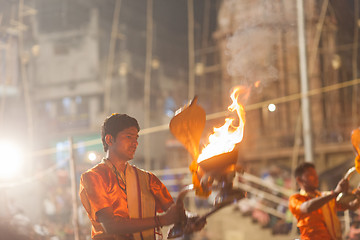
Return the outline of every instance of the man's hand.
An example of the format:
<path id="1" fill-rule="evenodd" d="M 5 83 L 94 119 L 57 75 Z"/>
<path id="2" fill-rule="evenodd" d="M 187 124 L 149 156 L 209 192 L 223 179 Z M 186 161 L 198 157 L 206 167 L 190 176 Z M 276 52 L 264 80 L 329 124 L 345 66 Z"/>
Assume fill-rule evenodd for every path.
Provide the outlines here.
<path id="1" fill-rule="evenodd" d="M 347 206 L 344 207 L 351 210 L 357 210 L 359 208 L 360 204 L 360 188 L 358 187 L 352 191 L 352 193 L 355 197 L 355 199 L 348 203 Z"/>
<path id="2" fill-rule="evenodd" d="M 354 189 L 352 193 L 356 196 L 356 198 L 360 200 L 360 190 L 359 186 L 355 189 Z"/>
<path id="3" fill-rule="evenodd" d="M 183 204 L 179 204 L 173 203 L 168 209 L 165 214 L 161 216 L 161 220 L 160 221 L 162 226 L 178 223 L 182 221 L 185 221 L 186 218 L 185 211 Z"/>
<path id="4" fill-rule="evenodd" d="M 342 178 L 338 183 L 334 191 L 337 195 L 338 194 L 342 192 L 344 193 L 348 192 L 349 187 L 349 183 L 348 179 L 346 179 Z"/>

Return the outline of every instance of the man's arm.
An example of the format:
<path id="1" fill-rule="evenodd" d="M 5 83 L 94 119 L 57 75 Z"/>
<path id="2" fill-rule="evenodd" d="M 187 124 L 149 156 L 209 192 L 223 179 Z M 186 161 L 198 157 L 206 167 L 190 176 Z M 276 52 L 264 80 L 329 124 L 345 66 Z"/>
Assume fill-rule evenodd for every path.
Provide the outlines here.
<path id="1" fill-rule="evenodd" d="M 162 226 L 170 225 L 180 221 L 181 215 L 182 210 L 183 212 L 183 207 L 172 204 L 168 209 L 164 215 L 157 216 L 158 220 L 156 220 L 156 217 L 142 218 L 143 219 L 135 218 L 125 218 L 118 216 L 114 216 L 112 208 L 108 207 L 101 210 L 96 213 L 96 216 L 106 232 L 106 233 L 111 234 L 129 234 L 143 231 L 149 229 L 154 228 L 159 226 L 159 224 Z"/>
<path id="2" fill-rule="evenodd" d="M 303 213 L 309 213 L 313 211 L 317 210 L 323 206 L 325 204 L 334 198 L 336 198 L 339 193 L 338 193 L 334 191 L 331 194 L 311 199 L 303 203 L 300 207 L 300 211 Z"/>
<path id="3" fill-rule="evenodd" d="M 303 213 L 309 213 L 313 211 L 317 210 L 323 206 L 325 204 L 334 198 L 336 198 L 341 192 L 345 192 L 349 189 L 349 184 L 348 179 L 341 179 L 337 185 L 335 189 L 331 194 L 314 198 L 303 203 L 300 207 L 300 211 Z"/>

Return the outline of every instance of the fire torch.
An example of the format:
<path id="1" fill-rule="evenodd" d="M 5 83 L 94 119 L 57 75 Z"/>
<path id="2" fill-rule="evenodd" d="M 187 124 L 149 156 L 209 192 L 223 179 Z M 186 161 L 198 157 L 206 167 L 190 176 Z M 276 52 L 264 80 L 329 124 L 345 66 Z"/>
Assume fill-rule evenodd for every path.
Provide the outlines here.
<path id="1" fill-rule="evenodd" d="M 245 112 L 243 106 L 237 102 L 240 96 L 247 98 L 249 93 L 247 89 L 239 87 L 232 92 L 231 97 L 233 103 L 228 107 L 229 111 L 237 113 L 238 119 L 236 122 L 235 118 L 226 118 L 224 125 L 218 128 L 214 128 L 214 133 L 209 136 L 209 143 L 199 152 L 201 136 L 205 126 L 206 116 L 204 109 L 197 104 L 197 96 L 192 100 L 190 104 L 178 110 L 170 122 L 170 130 L 175 137 L 180 141 L 191 155 L 193 160 L 189 168 L 192 174 L 192 184 L 188 185 L 180 192 L 176 202 L 178 204 L 182 204 L 187 193 L 191 191 L 195 191 L 196 196 L 207 198 L 213 190 L 219 192 L 216 197 L 211 210 L 207 213 L 194 221 L 200 221 L 208 217 L 220 209 L 245 197 L 247 193 L 242 190 L 233 187 L 233 181 L 237 172 L 242 173 L 243 171 L 241 166 L 237 164 L 238 154 L 238 147 L 243 137 L 244 126 L 245 122 Z M 196 222 L 190 223 L 190 218 L 186 218 L 180 223 L 175 225 L 169 230 L 168 239 L 179 237 L 185 233 L 187 228 L 187 224 L 196 224 Z"/>

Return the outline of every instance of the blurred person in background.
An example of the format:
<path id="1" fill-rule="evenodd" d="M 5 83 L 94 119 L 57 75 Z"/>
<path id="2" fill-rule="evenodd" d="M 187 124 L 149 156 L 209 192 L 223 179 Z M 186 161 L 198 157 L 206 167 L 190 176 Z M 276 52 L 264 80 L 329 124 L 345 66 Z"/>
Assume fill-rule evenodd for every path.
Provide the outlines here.
<path id="1" fill-rule="evenodd" d="M 347 209 L 354 210 L 360 206 L 360 192 L 358 188 L 355 192 L 356 198 L 345 206 L 337 203 L 335 198 L 342 192 L 347 192 L 349 187 L 349 183 L 348 179 L 340 179 L 334 191 L 322 192 L 318 191 L 319 182 L 317 173 L 314 164 L 306 162 L 299 165 L 295 170 L 295 176 L 297 184 L 300 188 L 300 192 L 293 195 L 289 198 L 289 209 L 296 218 L 298 222 L 296 226 L 300 229 L 301 239 L 306 240 L 310 239 L 313 240 L 331 239 L 335 240 L 342 239 L 341 225 L 336 212 L 340 210 L 342 211 Z"/>
<path id="2" fill-rule="evenodd" d="M 159 179 L 153 174 L 138 168 L 127 162 L 133 158 L 138 145 L 138 133 L 140 129 L 137 120 L 125 114 L 113 114 L 106 118 L 102 126 L 102 140 L 106 157 L 98 164 L 81 175 L 80 186 L 80 198 L 85 209 L 92 224 L 92 230 L 91 234 L 93 239 L 140 240 L 151 240 L 156 239 L 157 234 L 161 235 L 160 227 L 180 222 L 186 218 L 184 207 L 175 204 L 170 194 L 167 189 Z M 205 224 L 205 220 L 197 225 L 193 224 L 187 229 L 196 230 L 200 230 Z M 156 213 L 166 212 L 160 216 Z"/>
<path id="3" fill-rule="evenodd" d="M 6 221 L 4 220 L 0 220 L 0 239 L 9 240 L 25 240 L 36 239 L 35 237 L 34 239 L 30 232 L 25 234 L 22 233 L 17 230 L 17 227 L 10 224 Z"/>

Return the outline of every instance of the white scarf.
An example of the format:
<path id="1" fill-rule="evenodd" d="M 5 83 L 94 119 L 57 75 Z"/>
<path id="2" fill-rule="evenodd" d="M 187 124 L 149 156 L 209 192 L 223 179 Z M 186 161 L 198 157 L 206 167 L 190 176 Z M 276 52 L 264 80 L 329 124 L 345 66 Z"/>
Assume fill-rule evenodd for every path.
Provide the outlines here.
<path id="1" fill-rule="evenodd" d="M 129 164 L 126 173 L 126 180 L 127 198 L 129 214 L 129 218 L 141 218 L 154 217 L 156 213 L 155 206 L 155 199 L 150 189 L 149 178 L 149 174 Z M 150 229 L 137 233 L 133 233 L 135 240 L 155 240 L 155 233 L 154 229 Z"/>

